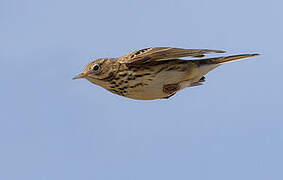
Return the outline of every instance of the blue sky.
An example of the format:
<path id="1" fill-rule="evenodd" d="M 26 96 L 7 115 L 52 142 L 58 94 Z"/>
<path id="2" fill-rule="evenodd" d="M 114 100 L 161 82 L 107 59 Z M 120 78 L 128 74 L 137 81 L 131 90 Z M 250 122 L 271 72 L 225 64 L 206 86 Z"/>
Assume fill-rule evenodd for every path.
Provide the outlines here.
<path id="1" fill-rule="evenodd" d="M 261 1 L 249 0 L 228 1 L 222 0 L 202 0 L 194 1 L 182 0 L 132 1 L 128 0 L 114 1 L 80 1 L 1 0 L 0 5 L 0 40 L 1 96 L 0 107 L 1 111 L 0 132 L 0 179 L 15 180 L 60 180 L 65 179 L 72 180 L 83 179 L 122 180 L 191 179 L 199 180 L 208 179 L 226 180 L 253 179 L 262 180 L 283 178 L 282 168 L 283 156 L 282 72 L 283 63 L 281 56 L 283 23 L 282 2 L 278 0 Z M 117 57 L 134 50 L 153 46 L 163 46 L 187 48 L 205 48 L 225 50 L 230 54 L 251 53 L 259 53 L 263 55 L 248 60 L 226 64 L 208 74 L 206 85 L 183 90 L 169 100 L 137 101 L 114 95 L 101 88 L 83 80 L 72 81 L 71 78 L 82 70 L 83 66 L 89 62 L 91 57 Z"/>

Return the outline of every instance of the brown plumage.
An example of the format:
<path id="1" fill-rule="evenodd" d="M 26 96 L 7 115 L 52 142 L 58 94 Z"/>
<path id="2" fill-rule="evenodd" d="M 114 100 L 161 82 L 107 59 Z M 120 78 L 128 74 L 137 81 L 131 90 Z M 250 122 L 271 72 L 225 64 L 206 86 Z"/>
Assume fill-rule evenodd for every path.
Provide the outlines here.
<path id="1" fill-rule="evenodd" d="M 167 98 L 172 96 L 181 89 L 188 87 L 201 85 L 205 80 L 204 75 L 210 71 L 224 63 L 241 59 L 252 57 L 259 54 L 246 54 L 231 56 L 204 59 L 190 60 L 182 60 L 177 58 L 188 57 L 198 58 L 204 56 L 209 53 L 223 53 L 226 51 L 203 49 L 187 49 L 163 47 L 158 47 L 156 48 L 149 48 L 143 49 L 129 53 L 119 58 L 104 58 L 98 59 L 92 62 L 85 67 L 82 73 L 74 78 L 72 79 L 85 78 L 91 82 L 100 86 L 108 90 L 113 93 L 129 98 L 143 100 L 149 100 Z"/>

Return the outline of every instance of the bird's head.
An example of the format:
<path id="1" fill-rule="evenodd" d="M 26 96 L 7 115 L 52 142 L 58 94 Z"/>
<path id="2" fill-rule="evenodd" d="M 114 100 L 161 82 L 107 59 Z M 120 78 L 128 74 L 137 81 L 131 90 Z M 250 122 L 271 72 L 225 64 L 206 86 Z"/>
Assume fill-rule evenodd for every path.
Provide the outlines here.
<path id="1" fill-rule="evenodd" d="M 96 84 L 99 84 L 100 81 L 109 77 L 113 76 L 113 73 L 117 72 L 119 64 L 117 63 L 115 58 L 101 58 L 96 60 L 95 60 L 90 63 L 86 65 L 82 73 L 74 77 L 73 80 L 76 79 L 84 78 Z"/>

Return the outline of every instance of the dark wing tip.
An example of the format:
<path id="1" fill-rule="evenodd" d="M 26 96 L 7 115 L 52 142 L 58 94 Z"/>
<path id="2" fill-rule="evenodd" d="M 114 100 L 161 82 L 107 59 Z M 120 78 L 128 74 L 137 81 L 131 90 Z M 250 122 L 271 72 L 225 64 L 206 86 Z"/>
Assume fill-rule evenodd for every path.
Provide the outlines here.
<path id="1" fill-rule="evenodd" d="M 260 56 L 260 54 L 258 53 L 254 53 L 256 54 L 250 54 L 253 56 Z"/>
<path id="2" fill-rule="evenodd" d="M 261 54 L 256 53 L 252 54 L 242 54 L 247 56 L 250 57 L 259 56 Z"/>

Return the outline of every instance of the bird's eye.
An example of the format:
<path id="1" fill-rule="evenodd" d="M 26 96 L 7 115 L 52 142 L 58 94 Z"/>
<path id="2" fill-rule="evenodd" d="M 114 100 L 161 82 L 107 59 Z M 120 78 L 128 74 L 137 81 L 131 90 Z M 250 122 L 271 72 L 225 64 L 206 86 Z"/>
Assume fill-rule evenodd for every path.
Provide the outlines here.
<path id="1" fill-rule="evenodd" d="M 96 71 L 100 69 L 100 66 L 99 65 L 95 65 L 93 68 L 94 71 Z"/>

